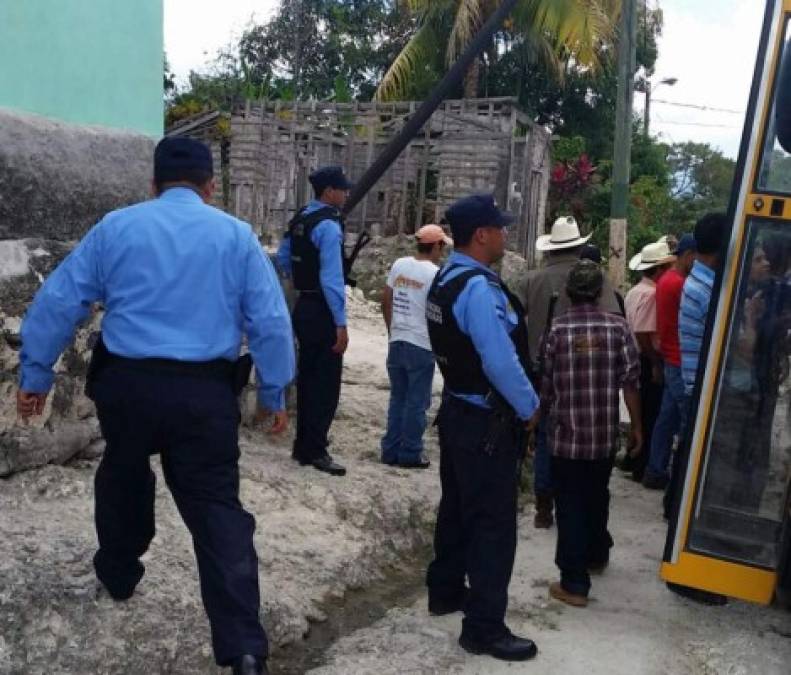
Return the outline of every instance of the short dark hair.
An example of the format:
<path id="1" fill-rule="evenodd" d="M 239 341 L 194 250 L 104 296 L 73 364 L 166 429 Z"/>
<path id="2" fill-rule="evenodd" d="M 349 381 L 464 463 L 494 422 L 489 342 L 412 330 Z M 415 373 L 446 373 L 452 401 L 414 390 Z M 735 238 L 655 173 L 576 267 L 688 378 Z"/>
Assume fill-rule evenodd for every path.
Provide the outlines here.
<path id="1" fill-rule="evenodd" d="M 596 291 L 592 293 L 578 293 L 567 288 L 566 291 L 568 297 L 572 305 L 580 304 L 595 303 L 600 297 L 602 292 L 602 288 L 600 288 Z"/>
<path id="2" fill-rule="evenodd" d="M 549 257 L 566 255 L 575 253 L 579 256 L 585 244 L 579 244 L 579 245 L 567 247 L 559 249 L 551 249 L 546 252 Z"/>
<path id="3" fill-rule="evenodd" d="M 431 253 L 435 245 L 440 242 L 425 243 L 417 242 L 417 251 L 422 254 L 427 254 Z"/>
<path id="4" fill-rule="evenodd" d="M 594 244 L 586 243 L 581 247 L 579 255 L 580 259 L 587 259 L 597 264 L 602 264 L 602 256 L 600 248 Z"/>
<path id="5" fill-rule="evenodd" d="M 465 247 L 465 246 L 469 245 L 473 238 L 477 228 L 461 228 L 453 229 L 451 226 L 451 233 L 455 248 Z"/>
<path id="6" fill-rule="evenodd" d="M 662 265 L 657 265 L 642 271 L 642 277 L 652 279 L 657 275 L 664 266 Z"/>
<path id="7" fill-rule="evenodd" d="M 187 183 L 198 188 L 203 187 L 207 182 L 213 178 L 213 173 L 207 170 L 198 168 L 183 168 L 185 169 L 176 170 L 170 174 L 166 180 L 155 179 L 155 186 L 157 191 L 161 192 L 166 185 L 174 183 Z"/>
<path id="8" fill-rule="evenodd" d="M 726 214 L 719 212 L 705 214 L 696 224 L 694 230 L 694 236 L 696 244 L 697 252 L 706 255 L 719 253 L 725 235 L 728 222 Z"/>

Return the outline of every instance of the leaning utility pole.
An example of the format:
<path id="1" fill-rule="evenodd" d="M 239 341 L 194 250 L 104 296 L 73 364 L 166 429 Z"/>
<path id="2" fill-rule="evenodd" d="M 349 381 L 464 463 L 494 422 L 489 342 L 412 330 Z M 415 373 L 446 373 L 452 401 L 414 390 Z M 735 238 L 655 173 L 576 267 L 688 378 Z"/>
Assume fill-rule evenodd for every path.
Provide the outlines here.
<path id="1" fill-rule="evenodd" d="M 634 77 L 636 69 L 636 45 L 637 21 L 636 0 L 623 0 L 619 27 L 618 44 L 618 77 L 616 119 L 614 147 L 609 245 L 609 270 L 611 281 L 616 288 L 623 288 L 625 281 L 627 226 L 627 218 L 629 195 L 634 83 Z"/>
<path id="2" fill-rule="evenodd" d="M 487 20 L 443 78 L 432 90 L 416 111 L 410 115 L 403 127 L 391 140 L 356 183 L 344 208 L 344 213 L 348 214 L 362 199 L 368 191 L 398 157 L 403 150 L 416 135 L 449 93 L 461 82 L 464 75 L 483 50 L 490 44 L 492 37 L 502 26 L 515 7 L 518 0 L 501 0 L 498 7 Z"/>

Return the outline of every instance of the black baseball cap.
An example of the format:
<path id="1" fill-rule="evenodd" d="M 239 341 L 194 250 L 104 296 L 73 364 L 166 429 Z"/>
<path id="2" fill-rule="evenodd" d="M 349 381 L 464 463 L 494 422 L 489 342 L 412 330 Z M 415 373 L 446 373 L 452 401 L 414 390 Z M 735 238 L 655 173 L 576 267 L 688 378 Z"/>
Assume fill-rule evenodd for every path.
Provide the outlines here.
<path id="1" fill-rule="evenodd" d="M 680 256 L 688 251 L 696 251 L 697 247 L 694 236 L 690 233 L 685 233 L 679 238 L 676 248 L 673 252 L 673 255 Z"/>
<path id="2" fill-rule="evenodd" d="M 321 194 L 325 189 L 330 188 L 344 190 L 349 190 L 354 186 L 346 177 L 341 166 L 326 166 L 316 170 L 309 175 L 309 180 L 317 194 Z"/>
<path id="3" fill-rule="evenodd" d="M 459 199 L 446 210 L 444 219 L 450 226 L 454 239 L 460 234 L 484 227 L 492 227 L 503 228 L 513 223 L 515 218 L 512 214 L 502 211 L 497 207 L 493 194 L 476 194 Z M 462 235 L 459 239 L 465 239 Z"/>

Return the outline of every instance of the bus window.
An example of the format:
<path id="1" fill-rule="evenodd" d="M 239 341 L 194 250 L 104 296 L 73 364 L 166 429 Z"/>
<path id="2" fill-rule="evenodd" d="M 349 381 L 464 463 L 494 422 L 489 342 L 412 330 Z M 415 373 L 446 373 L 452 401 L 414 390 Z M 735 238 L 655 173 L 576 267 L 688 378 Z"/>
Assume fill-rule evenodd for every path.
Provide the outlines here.
<path id="1" fill-rule="evenodd" d="M 789 355 L 791 351 L 791 226 L 762 218 L 748 222 L 748 236 L 742 275 L 728 342 L 724 369 L 713 419 L 710 445 L 703 469 L 701 488 L 691 524 L 688 545 L 691 550 L 717 557 L 768 568 L 776 568 L 787 486 L 791 471 L 791 382 L 789 378 Z"/>
<path id="2" fill-rule="evenodd" d="M 759 191 L 784 194 L 791 194 L 791 48 L 789 47 L 790 25 L 787 20 L 782 59 L 777 76 L 772 112 L 769 117 L 757 187 Z"/>

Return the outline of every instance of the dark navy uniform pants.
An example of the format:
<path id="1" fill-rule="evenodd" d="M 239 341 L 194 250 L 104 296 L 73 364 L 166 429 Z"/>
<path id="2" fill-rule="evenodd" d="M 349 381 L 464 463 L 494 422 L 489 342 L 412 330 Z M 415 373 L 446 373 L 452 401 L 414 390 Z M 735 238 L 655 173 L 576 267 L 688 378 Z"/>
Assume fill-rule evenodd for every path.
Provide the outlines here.
<path id="1" fill-rule="evenodd" d="M 214 652 L 218 665 L 225 665 L 241 654 L 268 655 L 267 639 L 259 618 L 258 562 L 253 542 L 255 519 L 242 508 L 239 499 L 238 439 L 239 407 L 229 381 L 194 376 L 145 372 L 121 365 L 111 365 L 99 374 L 92 390 L 106 447 L 95 478 L 95 516 L 99 547 L 94 560 L 97 575 L 115 598 L 129 597 L 145 571 L 140 561 L 155 533 L 154 516 L 155 476 L 149 465 L 150 455 L 160 453 L 164 476 L 178 509 L 193 538 L 203 600 L 210 622 Z"/>
<path id="2" fill-rule="evenodd" d="M 517 542 L 517 505 L 519 450 L 516 436 L 504 433 L 491 455 L 483 452 L 491 415 L 488 411 L 447 395 L 443 402 L 438 419 L 440 450 L 440 476 L 442 491 L 434 539 L 435 557 L 428 568 L 427 581 L 429 595 L 439 601 L 453 602 L 463 596 L 466 577 L 470 590 L 465 605 L 462 633 L 471 639 L 486 642 L 500 638 L 507 631 L 504 620 L 508 601 L 508 587 L 512 572 Z"/>
<path id="3" fill-rule="evenodd" d="M 342 367 L 342 356 L 334 353 L 332 348 L 336 341 L 336 327 L 327 303 L 321 293 L 301 293 L 293 313 L 293 328 L 299 344 L 297 375 L 297 415 L 294 454 L 295 458 L 305 462 L 310 462 L 321 457 L 327 453 L 329 430 L 336 412 L 340 395 Z"/>

